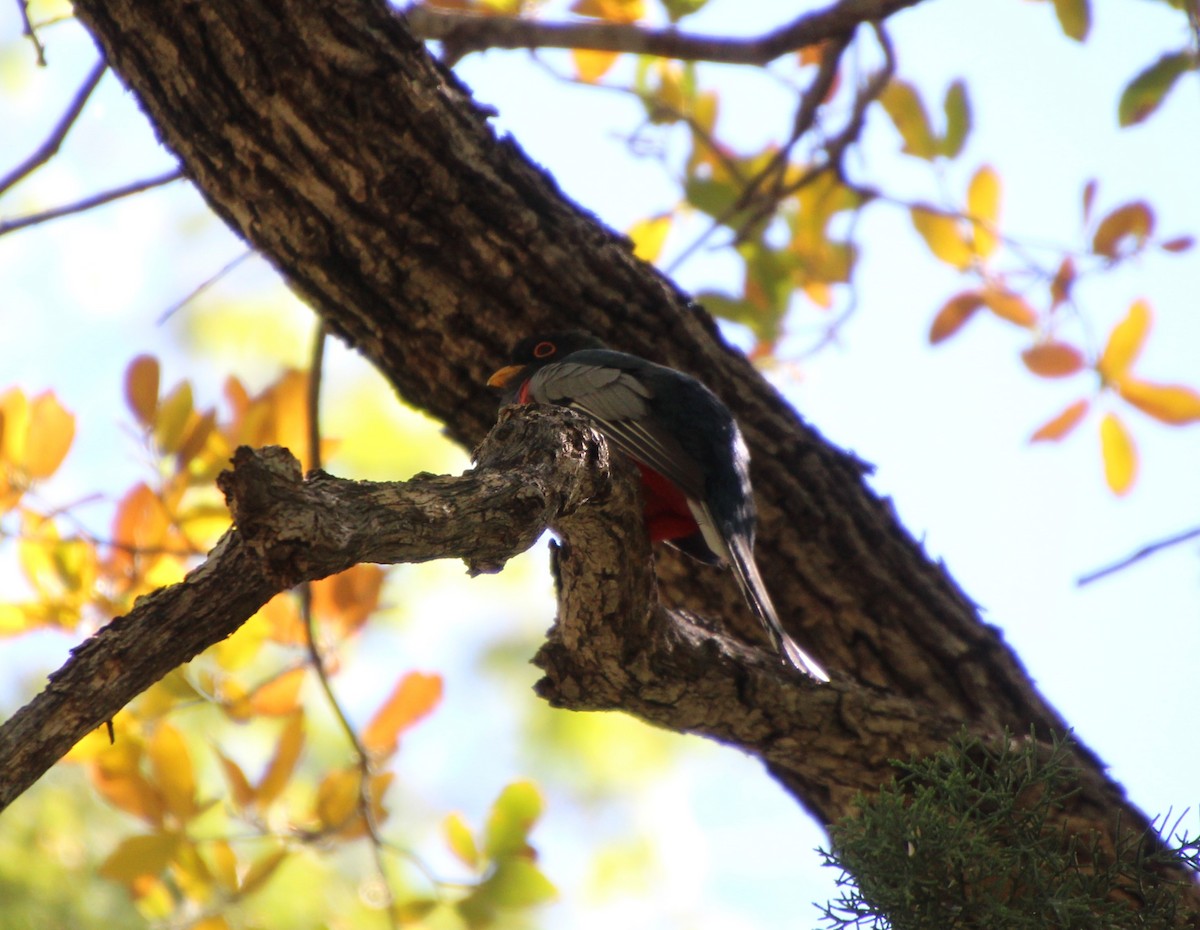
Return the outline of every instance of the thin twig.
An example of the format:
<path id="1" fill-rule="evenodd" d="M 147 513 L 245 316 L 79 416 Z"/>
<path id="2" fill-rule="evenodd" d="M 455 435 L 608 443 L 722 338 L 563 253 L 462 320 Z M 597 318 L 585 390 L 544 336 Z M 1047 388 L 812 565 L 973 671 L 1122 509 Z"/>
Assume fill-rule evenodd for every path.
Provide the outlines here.
<path id="1" fill-rule="evenodd" d="M 1200 537 L 1200 526 L 1169 537 L 1147 544 L 1132 554 L 1117 562 L 1084 575 L 1077 580 L 1077 586 L 1081 587 L 1126 568 L 1161 551 Z"/>
<path id="2" fill-rule="evenodd" d="M 159 317 L 156 321 L 156 325 L 162 325 L 166 322 L 177 312 L 239 266 L 245 260 L 255 254 L 254 249 L 248 249 L 227 263 L 212 275 L 194 288 L 185 296 L 168 307 Z"/>
<path id="3" fill-rule="evenodd" d="M 78 119 L 85 105 L 107 69 L 107 62 L 101 58 L 92 69 L 49 136 L 29 157 L 0 180 L 0 196 L 17 183 L 27 177 L 56 154 L 68 133 Z"/>
<path id="4" fill-rule="evenodd" d="M 6 221 L 0 221 L 0 236 L 66 216 L 81 213 L 125 197 L 168 184 L 184 177 L 182 169 L 174 169 L 168 173 L 113 189 L 64 206 Z"/>
<path id="5" fill-rule="evenodd" d="M 23 25 L 23 35 L 29 38 L 34 47 L 36 56 L 36 63 L 41 67 L 47 67 L 47 62 L 45 56 L 45 50 L 37 36 L 29 17 L 28 8 L 28 0 L 17 0 Z"/>
<path id="6" fill-rule="evenodd" d="M 375 817 L 371 794 L 372 760 L 334 692 L 318 642 L 317 624 L 313 611 L 312 582 L 306 582 L 299 586 L 301 612 L 306 632 L 306 643 L 311 663 L 328 703 L 352 747 L 359 771 L 358 812 L 362 818 L 371 842 L 376 871 L 383 890 L 389 923 L 393 930 L 399 926 L 395 908 L 395 896 L 391 886 L 383 850 L 386 845 Z M 306 402 L 308 411 L 307 456 L 310 469 L 322 468 L 319 406 L 327 331 L 323 320 L 318 319 L 313 342 Z"/>
<path id="7" fill-rule="evenodd" d="M 672 59 L 762 66 L 785 54 L 852 32 L 861 23 L 879 21 L 921 0 L 842 0 L 827 7 L 807 13 L 786 24 L 758 37 L 743 39 L 693 34 L 673 29 L 649 29 L 637 24 L 598 22 L 544 22 L 518 17 L 486 16 L 414 5 L 403 10 L 409 29 L 419 38 L 443 42 L 448 61 L 456 61 L 467 54 L 492 48 L 515 49 L 564 48 L 658 56 Z"/>

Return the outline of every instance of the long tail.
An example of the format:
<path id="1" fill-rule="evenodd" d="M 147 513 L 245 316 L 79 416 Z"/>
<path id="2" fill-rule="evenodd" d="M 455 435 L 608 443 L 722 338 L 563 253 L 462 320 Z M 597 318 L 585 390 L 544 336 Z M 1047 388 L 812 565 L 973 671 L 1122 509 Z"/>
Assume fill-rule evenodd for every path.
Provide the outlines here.
<path id="1" fill-rule="evenodd" d="M 829 682 L 829 677 L 819 664 L 810 656 L 783 630 L 772 602 L 762 580 L 752 553 L 744 538 L 728 539 L 731 566 L 748 603 L 766 631 L 774 647 L 786 661 L 800 671 L 821 682 Z"/>

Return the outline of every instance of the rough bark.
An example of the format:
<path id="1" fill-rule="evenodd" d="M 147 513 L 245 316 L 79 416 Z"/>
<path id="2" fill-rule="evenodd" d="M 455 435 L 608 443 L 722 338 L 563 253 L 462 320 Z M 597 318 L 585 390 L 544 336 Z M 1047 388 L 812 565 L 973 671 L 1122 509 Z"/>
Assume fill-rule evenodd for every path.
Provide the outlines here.
<path id="1" fill-rule="evenodd" d="M 759 557 L 788 628 L 835 674 L 836 686 L 818 693 L 786 682 L 761 694 L 774 711 L 718 737 L 772 742 L 762 754 L 781 781 L 823 820 L 848 813 L 851 793 L 884 777 L 883 758 L 935 751 L 960 723 L 985 734 L 1063 731 L 1067 727 L 1029 680 L 1016 657 L 949 577 L 898 524 L 890 506 L 864 486 L 865 465 L 823 440 L 740 357 L 724 348 L 709 317 L 659 273 L 634 258 L 628 244 L 569 201 L 511 140 L 498 140 L 487 124 L 488 112 L 408 34 L 401 19 L 375 0 L 77 0 L 75 9 L 213 210 L 273 263 L 332 329 L 380 368 L 406 400 L 444 421 L 452 435 L 469 444 L 483 435 L 495 412 L 482 381 L 518 335 L 567 323 L 589 328 L 610 343 L 697 374 L 730 403 L 748 435 L 761 515 Z M 669 696 L 704 687 L 719 703 L 761 683 L 717 653 L 706 663 L 632 662 L 619 682 L 588 673 L 589 650 L 553 640 L 540 657 L 549 672 L 542 691 L 563 706 L 620 706 L 668 726 Z M 663 599 L 754 640 L 756 634 L 729 578 L 665 555 L 657 562 Z M 1079 749 L 1082 788 L 1071 829 L 1093 828 L 1112 838 L 1118 814 L 1127 830 L 1148 824 L 1093 755 Z M 630 657 L 639 656 L 637 642 L 622 642 Z"/>

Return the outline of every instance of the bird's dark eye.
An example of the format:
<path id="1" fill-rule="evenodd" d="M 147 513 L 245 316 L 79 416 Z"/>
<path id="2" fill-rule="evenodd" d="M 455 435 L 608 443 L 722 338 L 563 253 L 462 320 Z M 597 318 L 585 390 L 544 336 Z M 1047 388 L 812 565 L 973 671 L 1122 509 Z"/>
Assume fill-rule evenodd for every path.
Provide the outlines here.
<path id="1" fill-rule="evenodd" d="M 535 346 L 532 351 L 534 358 L 539 359 L 545 359 L 555 354 L 557 350 L 556 346 L 553 342 L 547 341 L 542 341 Z"/>

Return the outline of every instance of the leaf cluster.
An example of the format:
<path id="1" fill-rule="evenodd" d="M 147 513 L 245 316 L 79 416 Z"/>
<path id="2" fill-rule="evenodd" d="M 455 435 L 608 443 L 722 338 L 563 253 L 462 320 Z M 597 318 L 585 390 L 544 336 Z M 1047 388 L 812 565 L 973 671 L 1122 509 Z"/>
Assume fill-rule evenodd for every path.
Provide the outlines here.
<path id="1" fill-rule="evenodd" d="M 1031 739 L 992 745 L 964 733 L 944 751 L 929 759 L 895 762 L 897 777 L 875 797 L 859 797 L 860 816 L 842 820 L 831 828 L 832 852 L 822 851 L 827 864 L 844 870 L 839 883 L 845 889 L 839 899 L 821 909 L 829 928 L 869 927 L 902 930 L 946 930 L 975 927 L 1016 929 L 1176 928 L 1183 916 L 1179 888 L 1169 883 L 1149 888 L 1142 881 L 1147 869 L 1182 863 L 1194 872 L 1200 867 L 1200 844 L 1170 828 L 1165 835 L 1124 835 L 1117 849 L 1103 849 L 1099 839 L 1072 834 L 1063 823 L 1078 775 L 1072 763 L 1069 739 L 1046 746 Z"/>

